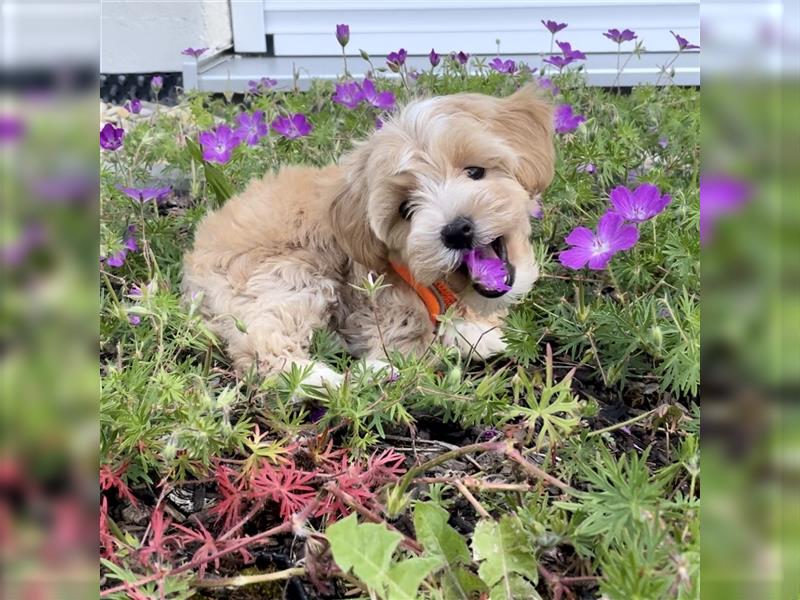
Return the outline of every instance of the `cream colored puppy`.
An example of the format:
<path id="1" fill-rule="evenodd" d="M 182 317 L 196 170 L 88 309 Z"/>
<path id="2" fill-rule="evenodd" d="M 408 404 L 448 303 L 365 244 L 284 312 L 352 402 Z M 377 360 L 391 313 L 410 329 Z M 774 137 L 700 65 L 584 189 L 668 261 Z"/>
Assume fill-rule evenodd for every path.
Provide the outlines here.
<path id="1" fill-rule="evenodd" d="M 297 365 L 312 365 L 308 384 L 338 383 L 342 376 L 308 357 L 313 329 L 327 326 L 340 333 L 351 354 L 371 360 L 385 358 L 384 349 L 420 354 L 437 337 L 464 352 L 486 357 L 504 351 L 499 328 L 510 304 L 527 294 L 539 274 L 529 241 L 531 208 L 553 177 L 552 110 L 530 85 L 503 99 L 468 93 L 413 101 L 336 164 L 324 168 L 288 167 L 249 184 L 245 191 L 205 218 L 197 229 L 193 250 L 185 257 L 183 285 L 186 296 L 201 297 L 201 310 L 213 331 L 223 340 L 237 370 L 244 371 L 255 365 L 266 376 Z M 487 288 L 463 262 L 470 248 L 487 258 L 502 260 L 503 285 Z M 370 272 L 384 275 L 388 286 L 377 293 L 374 312 L 365 294 L 355 289 Z M 436 317 L 452 304 L 455 318 L 438 327 Z M 237 328 L 235 318 L 246 324 L 246 334 Z"/>

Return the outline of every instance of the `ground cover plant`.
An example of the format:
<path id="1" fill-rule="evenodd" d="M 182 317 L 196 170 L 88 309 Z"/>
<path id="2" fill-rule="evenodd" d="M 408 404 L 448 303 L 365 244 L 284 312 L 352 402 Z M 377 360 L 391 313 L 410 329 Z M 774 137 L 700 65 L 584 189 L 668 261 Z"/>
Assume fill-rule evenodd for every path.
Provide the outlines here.
<path id="1" fill-rule="evenodd" d="M 253 81 L 243 96 L 187 93 L 176 106 L 134 100 L 101 125 L 101 214 L 101 596 L 108 598 L 555 598 L 693 598 L 698 596 L 699 428 L 699 91 L 671 85 L 671 64 L 665 64 L 660 84 L 624 90 L 588 88 L 581 72 L 583 53 L 569 45 L 566 25 L 547 21 L 557 51 L 524 64 L 431 50 L 428 69 L 413 71 L 402 48 L 380 64 L 362 52 L 371 74 L 367 79 L 350 77 L 353 57 L 344 57 L 340 82 L 314 82 L 308 91 L 278 90 L 269 78 Z M 543 274 L 528 297 L 512 312 L 504 331 L 509 351 L 487 363 L 461 358 L 450 348 L 435 345 L 422 357 L 390 355 L 392 370 L 378 378 L 347 354 L 331 332 L 317 331 L 313 354 L 348 375 L 340 389 L 308 389 L 299 369 L 265 381 L 253 373 L 238 377 L 196 313 L 197 300 L 180 296 L 181 259 L 202 216 L 256 177 L 287 164 L 327 165 L 385 121 L 397 106 L 416 96 L 470 91 L 506 95 L 531 80 L 553 97 L 558 158 L 556 176 L 534 215 L 532 240 Z M 610 30 L 610 47 L 635 42 L 637 55 L 647 50 L 633 32 Z M 363 282 L 365 295 L 384 283 L 378 276 Z M 335 32 L 345 51 L 350 30 L 343 24 Z M 694 46 L 676 33 L 676 55 Z"/>

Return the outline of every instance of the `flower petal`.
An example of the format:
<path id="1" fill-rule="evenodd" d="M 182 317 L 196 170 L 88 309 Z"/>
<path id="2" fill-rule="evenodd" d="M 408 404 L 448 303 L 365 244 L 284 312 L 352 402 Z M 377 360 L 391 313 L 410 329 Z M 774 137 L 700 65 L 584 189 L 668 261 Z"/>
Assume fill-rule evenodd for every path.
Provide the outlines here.
<path id="1" fill-rule="evenodd" d="M 617 251 L 628 250 L 638 242 L 639 234 L 638 228 L 634 225 L 624 225 L 618 232 L 615 238 L 611 242 L 611 249 Z"/>
<path id="2" fill-rule="evenodd" d="M 591 253 L 587 248 L 581 247 L 575 247 L 570 249 L 560 252 L 559 256 L 559 260 L 563 266 L 576 270 L 583 268 L 591 257 Z"/>
<path id="3" fill-rule="evenodd" d="M 623 217 L 616 213 L 612 212 L 608 212 L 601 217 L 598 223 L 597 230 L 597 237 L 604 242 L 611 244 L 616 237 L 623 222 Z"/>
<path id="4" fill-rule="evenodd" d="M 585 247 L 590 247 L 595 237 L 594 233 L 586 227 L 576 227 L 565 239 L 566 243 L 574 246 Z"/>
<path id="5" fill-rule="evenodd" d="M 616 212 L 623 217 L 630 217 L 633 213 L 633 196 L 630 190 L 623 186 L 618 186 L 611 191 L 610 196 L 610 200 Z"/>
<path id="6" fill-rule="evenodd" d="M 588 267 L 593 270 L 601 270 L 605 269 L 613 256 L 616 252 L 610 251 L 595 255 L 589 258 L 588 263 Z"/>

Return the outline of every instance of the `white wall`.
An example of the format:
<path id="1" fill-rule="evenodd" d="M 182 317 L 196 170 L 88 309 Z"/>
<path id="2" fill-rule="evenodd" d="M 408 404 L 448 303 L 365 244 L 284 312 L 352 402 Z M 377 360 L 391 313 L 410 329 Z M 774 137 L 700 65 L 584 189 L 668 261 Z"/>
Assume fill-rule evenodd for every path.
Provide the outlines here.
<path id="1" fill-rule="evenodd" d="M 208 47 L 212 50 L 229 46 L 232 42 L 229 0 L 101 0 L 102 49 L 100 70 L 104 73 L 128 73 L 181 71 L 185 58 L 179 52 L 186 47 Z"/>

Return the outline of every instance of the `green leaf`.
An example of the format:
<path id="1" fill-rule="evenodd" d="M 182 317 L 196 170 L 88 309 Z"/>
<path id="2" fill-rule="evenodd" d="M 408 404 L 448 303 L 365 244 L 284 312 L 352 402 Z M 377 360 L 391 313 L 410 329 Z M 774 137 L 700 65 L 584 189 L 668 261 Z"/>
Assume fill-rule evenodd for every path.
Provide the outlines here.
<path id="1" fill-rule="evenodd" d="M 505 600 L 509 599 L 518 600 L 541 600 L 541 597 L 531 583 L 518 575 L 513 575 L 509 578 L 507 587 L 499 585 L 494 587 L 491 591 L 489 597 L 490 600 Z"/>
<path id="2" fill-rule="evenodd" d="M 390 530 L 383 524 L 368 523 L 358 525 L 356 515 L 352 515 L 330 526 L 326 532 L 335 562 L 345 572 L 350 571 L 383 599 L 388 600 L 415 600 L 418 588 L 427 575 L 443 562 L 437 557 L 415 557 L 392 563 L 392 556 L 402 538 L 402 534 Z"/>
<path id="3" fill-rule="evenodd" d="M 388 591 L 387 600 L 415 600 L 417 597 L 416 593 L 425 577 L 441 564 L 440 559 L 431 557 L 414 557 L 395 564 L 391 567 L 386 583 Z"/>
<path id="4" fill-rule="evenodd" d="M 442 583 L 447 599 L 466 600 L 485 588 L 479 578 L 460 566 L 470 563 L 470 554 L 466 542 L 455 529 L 448 525 L 449 513 L 434 502 L 418 502 L 414 508 L 414 525 L 418 541 L 422 544 L 426 553 L 438 558 L 446 564 L 442 574 Z"/>
<path id="5" fill-rule="evenodd" d="M 523 576 L 532 582 L 538 581 L 537 562 L 532 549 L 532 542 L 525 533 L 516 515 L 504 515 L 499 522 L 490 520 L 482 520 L 477 524 L 473 537 L 473 552 L 475 560 L 480 562 L 479 573 L 482 580 L 492 588 L 491 598 L 505 598 L 509 600 L 518 600 L 513 591 L 519 587 L 519 583 L 515 581 L 515 574 Z"/>
<path id="6" fill-rule="evenodd" d="M 222 171 L 217 167 L 207 162 L 203 159 L 201 150 L 197 143 L 190 139 L 186 138 L 187 147 L 193 159 L 203 165 L 207 184 L 215 195 L 220 205 L 225 202 L 234 195 L 234 189 Z"/>

